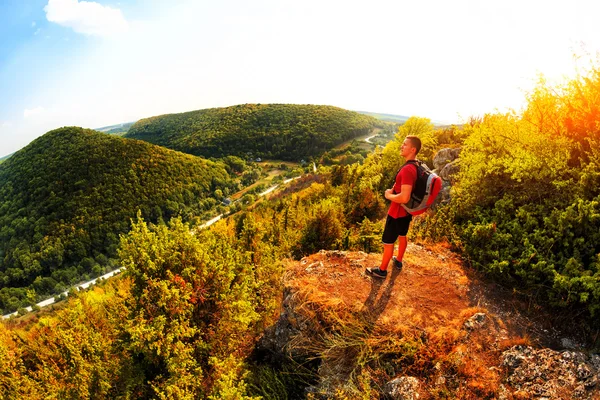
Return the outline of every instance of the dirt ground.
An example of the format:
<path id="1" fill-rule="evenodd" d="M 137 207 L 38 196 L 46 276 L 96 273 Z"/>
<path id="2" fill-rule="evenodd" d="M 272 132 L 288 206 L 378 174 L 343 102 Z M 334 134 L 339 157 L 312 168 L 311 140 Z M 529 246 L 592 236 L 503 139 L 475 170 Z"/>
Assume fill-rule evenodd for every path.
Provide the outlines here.
<path id="1" fill-rule="evenodd" d="M 568 321 L 570 317 L 557 315 L 532 304 L 517 293 L 486 280 L 465 266 L 460 257 L 444 245 L 426 246 L 409 243 L 404 259 L 404 267 L 400 272 L 390 263 L 386 280 L 374 278 L 365 273 L 365 267 L 378 267 L 382 254 L 357 252 L 322 252 L 309 256 L 291 266 L 290 270 L 299 285 L 312 285 L 330 296 L 332 300 L 342 302 L 352 309 L 364 309 L 376 323 L 390 324 L 411 322 L 416 329 L 426 329 L 447 324 L 473 309 L 479 309 L 502 321 L 511 340 L 523 339 L 533 345 L 560 349 L 564 348 L 583 349 L 593 346 L 594 335 L 582 331 Z"/>

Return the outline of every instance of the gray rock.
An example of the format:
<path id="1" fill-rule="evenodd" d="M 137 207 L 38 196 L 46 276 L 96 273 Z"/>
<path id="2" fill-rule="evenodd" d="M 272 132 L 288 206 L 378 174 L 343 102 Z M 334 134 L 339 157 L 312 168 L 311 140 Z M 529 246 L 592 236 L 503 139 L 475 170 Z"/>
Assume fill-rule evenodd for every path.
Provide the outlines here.
<path id="1" fill-rule="evenodd" d="M 596 354 L 594 354 L 590 356 L 590 361 L 595 368 L 599 370 L 600 370 L 600 355 Z"/>
<path id="2" fill-rule="evenodd" d="M 440 171 L 438 175 L 444 180 L 449 182 L 453 184 L 456 181 L 458 172 L 460 171 L 460 159 L 457 159 L 445 165 Z"/>
<path id="3" fill-rule="evenodd" d="M 403 376 L 395 379 L 387 383 L 384 388 L 384 393 L 388 396 L 395 400 L 415 400 L 419 398 L 418 390 L 420 385 L 419 379 L 413 377 Z"/>
<path id="4" fill-rule="evenodd" d="M 447 181 L 442 180 L 442 187 L 438 196 L 434 204 L 433 208 L 439 204 L 444 204 L 449 202 L 451 197 L 451 186 L 449 182 Z"/>
<path id="5" fill-rule="evenodd" d="M 473 330 L 481 328 L 486 324 L 487 317 L 485 313 L 477 313 L 472 316 L 464 323 L 464 327 L 468 330 Z"/>
<path id="6" fill-rule="evenodd" d="M 455 160 L 459 157 L 462 148 L 444 148 L 437 152 L 433 159 L 434 169 L 439 171 L 447 164 Z"/>
<path id="7" fill-rule="evenodd" d="M 561 344 L 564 349 L 573 350 L 574 350 L 580 347 L 575 341 L 569 338 L 561 338 Z"/>
<path id="8" fill-rule="evenodd" d="M 561 352 L 545 348 L 537 349 L 527 346 L 515 346 L 502 353 L 502 363 L 508 370 L 506 381 L 513 389 L 524 393 L 533 398 L 542 398 L 597 399 L 600 395 L 600 388 L 598 384 L 599 369 L 593 363 L 593 357 L 588 357 L 585 353 L 576 351 L 567 351 Z"/>

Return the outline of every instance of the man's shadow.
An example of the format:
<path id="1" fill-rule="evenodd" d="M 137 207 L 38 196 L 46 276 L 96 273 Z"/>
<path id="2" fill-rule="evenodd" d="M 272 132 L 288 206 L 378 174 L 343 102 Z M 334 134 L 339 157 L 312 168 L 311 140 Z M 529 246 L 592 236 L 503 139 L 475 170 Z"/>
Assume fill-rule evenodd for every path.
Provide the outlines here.
<path id="1" fill-rule="evenodd" d="M 369 331 L 372 331 L 377 320 L 386 308 L 391 296 L 396 280 L 401 273 L 401 270 L 393 266 L 388 268 L 388 273 L 391 272 L 389 279 L 382 280 L 375 278 L 371 278 L 371 289 L 369 295 L 366 300 L 360 313 L 360 318 L 365 321 L 370 328 Z M 380 296 L 377 295 L 381 292 Z"/>
<path id="2" fill-rule="evenodd" d="M 356 375 L 359 358 L 363 356 L 365 343 L 372 334 L 375 328 L 378 319 L 386 308 L 391 296 L 396 280 L 402 272 L 394 267 L 388 269 L 389 278 L 385 280 L 381 280 L 377 278 L 371 278 L 371 290 L 361 310 L 357 311 L 356 320 L 358 326 L 354 325 L 351 329 L 344 334 L 345 344 L 334 349 L 329 349 L 329 356 L 336 361 L 328 368 L 336 367 L 337 377 L 338 382 L 346 382 Z"/>

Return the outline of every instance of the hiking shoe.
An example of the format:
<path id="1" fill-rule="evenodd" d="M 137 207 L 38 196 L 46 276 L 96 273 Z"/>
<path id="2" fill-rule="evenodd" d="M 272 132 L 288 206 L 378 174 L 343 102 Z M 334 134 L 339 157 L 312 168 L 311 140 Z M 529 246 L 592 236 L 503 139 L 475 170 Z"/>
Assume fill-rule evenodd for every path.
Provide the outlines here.
<path id="1" fill-rule="evenodd" d="M 386 270 L 382 270 L 378 267 L 376 268 L 366 268 L 366 273 L 374 277 L 385 279 L 387 276 L 387 272 Z"/>
<path id="2" fill-rule="evenodd" d="M 393 256 L 393 263 L 396 269 L 400 271 L 402 270 L 403 266 L 403 265 L 402 261 L 398 261 L 396 257 L 397 256 Z"/>

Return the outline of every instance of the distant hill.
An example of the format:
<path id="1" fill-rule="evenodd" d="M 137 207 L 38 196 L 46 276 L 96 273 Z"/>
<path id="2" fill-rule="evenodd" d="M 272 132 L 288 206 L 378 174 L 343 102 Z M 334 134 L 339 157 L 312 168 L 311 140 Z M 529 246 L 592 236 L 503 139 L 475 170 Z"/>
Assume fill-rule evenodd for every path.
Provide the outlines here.
<path id="1" fill-rule="evenodd" d="M 364 111 L 357 111 L 358 113 L 366 115 L 371 116 L 379 120 L 387 122 L 392 122 L 401 124 L 405 122 L 410 118 L 409 116 L 397 115 L 391 114 L 379 113 Z M 455 124 L 450 124 L 447 122 L 432 120 L 432 122 L 436 128 L 443 128 L 451 126 Z"/>
<path id="2" fill-rule="evenodd" d="M 23 305 L 27 289 L 34 289 L 36 295 L 53 293 L 85 278 L 99 275 L 111 257 L 115 257 L 119 235 L 130 230 L 130 221 L 140 209 L 144 218 L 155 221 L 181 215 L 186 219 L 211 209 L 219 202 L 212 195 L 218 189 L 228 189 L 234 184 L 225 170 L 224 165 L 170 150 L 144 142 L 117 137 L 82 128 L 69 127 L 47 132 L 0 165 L 0 288 L 0 309 L 5 313 Z"/>
<path id="3" fill-rule="evenodd" d="M 358 113 L 376 118 L 376 119 L 384 121 L 389 122 L 403 123 L 411 117 L 407 116 L 398 115 L 390 114 L 378 113 L 363 111 L 357 111 Z"/>
<path id="4" fill-rule="evenodd" d="M 95 129 L 96 130 L 104 133 L 111 134 L 120 135 L 124 135 L 135 122 L 126 122 L 128 123 L 123 123 L 104 127 Z"/>
<path id="5" fill-rule="evenodd" d="M 369 133 L 379 123 L 375 118 L 332 106 L 280 104 L 246 104 L 229 107 L 207 109 L 175 114 L 169 114 L 139 120 L 129 130 L 126 137 L 144 140 L 161 146 L 204 157 L 223 157 L 229 155 L 244 157 L 259 157 L 298 161 L 303 158 L 319 155 L 338 144 L 354 137 Z"/>
<path id="6" fill-rule="evenodd" d="M 5 156 L 1 157 L 0 158 L 0 163 L 4 162 L 6 160 L 14 154 L 15 153 L 12 153 Z"/>

